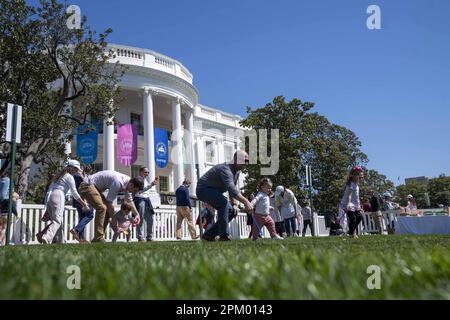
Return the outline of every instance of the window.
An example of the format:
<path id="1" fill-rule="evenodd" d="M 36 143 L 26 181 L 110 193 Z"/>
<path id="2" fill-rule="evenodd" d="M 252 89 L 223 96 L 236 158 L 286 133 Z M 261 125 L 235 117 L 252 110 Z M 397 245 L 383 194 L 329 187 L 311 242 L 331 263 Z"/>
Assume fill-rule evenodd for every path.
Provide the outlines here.
<path id="1" fill-rule="evenodd" d="M 144 134 L 144 130 L 141 119 L 141 115 L 140 114 L 132 113 L 130 115 L 130 120 L 131 124 L 136 125 L 136 126 L 138 129 L 138 135 L 142 135 L 141 136 Z"/>
<path id="2" fill-rule="evenodd" d="M 160 192 L 168 192 L 169 190 L 169 184 L 168 177 L 166 176 L 160 176 L 159 179 L 159 188 Z"/>
<path id="3" fill-rule="evenodd" d="M 205 145 L 206 161 L 207 163 L 211 163 L 215 164 L 216 162 L 216 158 L 215 145 L 213 141 L 205 141 Z"/>
<path id="4" fill-rule="evenodd" d="M 138 177 L 140 173 L 140 170 L 141 166 L 139 165 L 133 165 L 131 168 L 131 177 Z"/>
<path id="5" fill-rule="evenodd" d="M 232 162 L 234 154 L 234 145 L 224 144 L 224 152 L 225 162 L 230 163 Z"/>

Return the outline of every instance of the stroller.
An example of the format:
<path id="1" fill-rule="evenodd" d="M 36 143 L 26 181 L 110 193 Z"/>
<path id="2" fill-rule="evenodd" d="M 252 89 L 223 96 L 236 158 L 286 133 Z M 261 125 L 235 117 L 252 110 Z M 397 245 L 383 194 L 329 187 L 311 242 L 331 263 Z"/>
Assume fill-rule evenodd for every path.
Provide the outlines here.
<path id="1" fill-rule="evenodd" d="M 330 230 L 329 233 L 330 236 L 340 236 L 345 235 L 345 233 L 341 225 L 337 222 L 338 218 L 337 214 L 329 210 L 325 212 L 325 222 L 326 228 Z"/>

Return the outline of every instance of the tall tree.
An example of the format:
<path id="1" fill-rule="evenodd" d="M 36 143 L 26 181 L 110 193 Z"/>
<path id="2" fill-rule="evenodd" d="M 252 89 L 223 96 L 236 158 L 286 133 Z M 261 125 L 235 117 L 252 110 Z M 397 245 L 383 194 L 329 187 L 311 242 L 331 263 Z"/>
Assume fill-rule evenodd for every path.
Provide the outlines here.
<path id="1" fill-rule="evenodd" d="M 110 102 L 118 95 L 117 84 L 124 70 L 116 64 L 109 64 L 114 52 L 107 49 L 106 37 L 111 33 L 110 29 L 97 35 L 86 23 L 86 17 L 82 17 L 80 29 L 68 29 L 67 24 L 70 15 L 66 13 L 66 6 L 54 0 L 41 0 L 39 5 L 32 7 L 24 0 L 0 0 L 0 114 L 5 114 L 6 102 L 13 103 L 23 106 L 22 135 L 22 142 L 18 147 L 17 161 L 18 169 L 18 193 L 23 196 L 28 186 L 28 179 L 32 163 L 46 164 L 56 158 L 63 157 L 64 143 L 71 140 L 71 132 L 78 126 L 86 123 L 91 116 L 100 119 L 111 119 L 118 108 Z M 6 119 L 0 116 L 0 145 L 4 144 L 5 140 L 4 128 Z"/>
<path id="2" fill-rule="evenodd" d="M 275 97 L 272 103 L 256 109 L 247 108 L 248 117 L 241 121 L 241 125 L 247 128 L 260 129 L 279 129 L 279 171 L 270 178 L 274 181 L 274 185 L 283 185 L 293 190 L 301 201 L 307 197 L 308 191 L 305 187 L 305 166 L 309 165 L 313 167 L 314 202 L 315 208 L 322 212 L 326 209 L 337 207 L 345 187 L 345 180 L 349 169 L 356 164 L 366 164 L 368 160 L 366 155 L 360 150 L 361 143 L 356 135 L 351 131 L 341 126 L 330 123 L 326 118 L 316 113 L 309 113 L 315 104 L 308 102 L 303 102 L 297 98 L 287 103 L 284 97 Z M 249 166 L 248 173 L 246 194 L 256 191 L 257 182 L 261 177 L 261 171 L 262 163 Z"/>
<path id="3" fill-rule="evenodd" d="M 427 185 L 422 183 L 412 182 L 407 184 L 398 186 L 395 193 L 397 199 L 402 206 L 407 206 L 407 196 L 412 194 L 416 201 L 419 208 L 427 208 L 425 197 L 425 193 L 427 192 Z"/>
<path id="4" fill-rule="evenodd" d="M 367 156 L 360 150 L 361 142 L 354 132 L 344 127 L 332 123 L 325 117 L 316 113 L 312 113 L 305 116 L 300 123 L 300 135 L 296 138 L 299 140 L 302 168 L 309 164 L 312 168 L 312 179 L 315 192 L 314 199 L 314 205 L 316 209 L 322 212 L 328 209 L 335 209 L 338 205 L 345 189 L 345 184 L 348 172 L 354 165 L 365 165 L 368 161 Z M 300 178 L 304 182 L 304 170 L 300 170 Z"/>
<path id="5" fill-rule="evenodd" d="M 297 176 L 297 169 L 301 164 L 297 153 L 300 147 L 300 142 L 297 138 L 301 134 L 300 122 L 306 114 L 314 105 L 309 102 L 303 102 L 297 98 L 287 102 L 284 97 L 278 95 L 272 102 L 267 104 L 263 107 L 254 109 L 247 107 L 248 117 L 241 121 L 241 125 L 246 128 L 251 128 L 257 130 L 264 129 L 268 130 L 269 142 L 271 138 L 271 129 L 279 129 L 279 169 L 276 175 L 270 176 L 275 186 L 282 185 L 292 190 L 298 195 L 304 194 L 300 188 Z M 249 165 L 245 193 L 249 194 L 256 191 L 258 182 L 261 177 L 261 173 L 262 163 Z M 260 145 L 260 141 L 258 141 L 258 150 Z M 269 143 L 269 152 L 271 152 Z"/>
<path id="6" fill-rule="evenodd" d="M 428 190 L 432 207 L 436 207 L 439 205 L 450 205 L 450 177 L 444 176 L 446 175 L 442 175 L 437 178 L 431 179 L 428 186 Z"/>
<path id="7" fill-rule="evenodd" d="M 395 189 L 395 184 L 384 175 L 375 170 L 363 168 L 365 178 L 363 180 L 361 184 L 361 198 L 368 198 L 372 196 L 372 191 L 379 195 L 381 195 L 386 192 L 394 193 Z"/>

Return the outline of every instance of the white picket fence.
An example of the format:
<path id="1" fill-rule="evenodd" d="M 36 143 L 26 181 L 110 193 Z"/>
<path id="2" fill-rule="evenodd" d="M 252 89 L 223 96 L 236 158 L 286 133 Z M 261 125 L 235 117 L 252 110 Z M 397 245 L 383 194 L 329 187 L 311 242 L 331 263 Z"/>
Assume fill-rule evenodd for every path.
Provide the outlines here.
<path id="1" fill-rule="evenodd" d="M 45 228 L 48 223 L 42 222 L 41 219 L 44 209 L 44 205 L 35 205 L 26 204 L 18 206 L 18 217 L 13 216 L 12 223 L 11 241 L 16 245 L 27 244 L 38 244 L 36 234 Z M 156 241 L 176 241 L 176 214 L 174 206 L 162 206 L 155 210 L 153 226 L 153 239 Z M 78 212 L 72 207 L 66 207 L 64 218 L 63 229 L 64 243 L 78 243 L 69 231 L 78 224 Z M 250 228 L 247 224 L 247 217 L 245 213 L 239 213 L 237 217 L 230 223 L 230 234 L 233 239 L 244 239 L 249 237 Z M 359 227 L 359 234 L 371 234 L 378 233 L 374 222 L 369 212 L 363 215 L 363 221 Z M 325 227 L 325 217 L 315 215 L 314 220 L 316 236 L 323 237 L 329 235 L 329 230 Z M 394 211 L 390 212 L 383 212 L 383 232 L 386 234 L 389 228 L 393 228 L 395 223 L 397 212 Z M 92 239 L 94 234 L 94 219 L 86 226 L 85 233 L 85 239 Z M 189 240 L 190 238 L 186 221 L 182 224 L 183 240 Z M 111 228 L 108 228 L 105 237 L 106 241 L 111 241 L 113 234 Z M 131 234 L 131 241 L 137 241 L 136 228 L 133 226 Z M 194 208 L 193 217 L 194 225 L 198 216 L 198 208 Z M 263 228 L 263 237 L 269 237 L 267 229 Z M 122 234 L 117 241 L 122 242 L 126 241 Z M 199 226 L 196 224 L 197 234 L 199 234 Z M 311 235 L 308 227 L 307 237 Z M 300 224 L 299 228 L 300 230 L 304 227 Z"/>

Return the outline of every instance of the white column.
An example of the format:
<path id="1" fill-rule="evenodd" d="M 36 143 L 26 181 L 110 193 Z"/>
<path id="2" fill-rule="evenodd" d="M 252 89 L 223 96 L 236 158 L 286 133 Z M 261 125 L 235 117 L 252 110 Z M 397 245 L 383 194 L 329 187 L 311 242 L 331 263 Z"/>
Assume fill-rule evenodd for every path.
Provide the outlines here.
<path id="1" fill-rule="evenodd" d="M 196 148 L 197 160 L 199 168 L 199 176 L 201 177 L 204 173 L 205 157 L 205 153 L 204 148 L 203 141 L 200 135 L 198 135 L 196 141 Z"/>
<path id="2" fill-rule="evenodd" d="M 225 162 L 224 147 L 224 137 L 219 137 L 217 140 L 217 151 L 218 163 L 222 163 Z"/>
<path id="3" fill-rule="evenodd" d="M 193 111 L 189 110 L 186 114 L 185 120 L 185 124 L 184 139 L 186 148 L 187 166 L 187 177 L 191 180 L 191 184 L 190 191 L 191 195 L 195 195 L 197 180 L 195 169 L 194 145 L 193 124 L 193 117 L 194 119 Z"/>
<path id="4" fill-rule="evenodd" d="M 174 189 L 177 189 L 182 183 L 184 179 L 183 165 L 182 148 L 182 143 L 181 110 L 181 98 L 176 98 L 172 103 L 172 138 L 171 136 L 172 144 L 172 159 L 174 171 Z"/>
<path id="5" fill-rule="evenodd" d="M 152 91 L 147 88 L 144 88 L 144 97 L 143 101 L 144 105 L 143 107 L 144 111 L 144 165 L 149 168 L 149 180 L 154 181 L 156 173 L 155 161 L 154 146 L 154 126 L 153 105 L 152 94 L 155 95 L 157 93 Z M 154 188 L 151 189 L 154 190 Z"/>
<path id="6" fill-rule="evenodd" d="M 103 170 L 115 170 L 114 141 L 115 141 L 114 132 L 114 125 L 112 117 L 111 119 L 104 120 L 103 141 Z M 108 126 L 107 122 L 111 122 Z"/>

